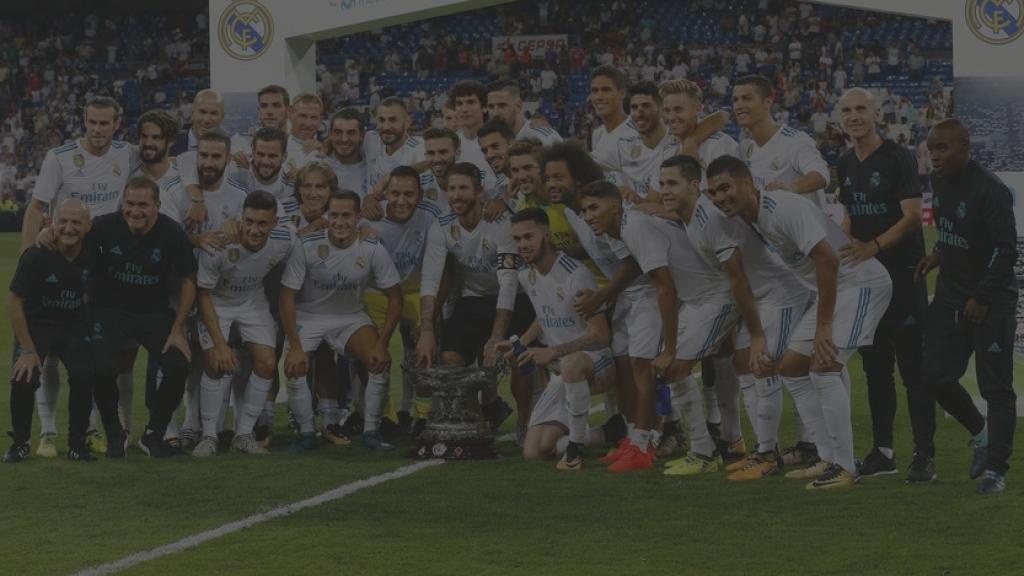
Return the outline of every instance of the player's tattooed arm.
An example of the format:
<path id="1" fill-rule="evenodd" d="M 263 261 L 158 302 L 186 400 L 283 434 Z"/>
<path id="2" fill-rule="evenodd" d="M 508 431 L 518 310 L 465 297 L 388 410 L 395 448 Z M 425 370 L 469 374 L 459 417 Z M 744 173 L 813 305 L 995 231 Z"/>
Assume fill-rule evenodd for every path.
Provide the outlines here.
<path id="1" fill-rule="evenodd" d="M 730 119 L 729 114 L 722 111 L 717 111 L 702 119 L 695 128 L 693 132 L 680 143 L 678 152 L 683 155 L 688 155 L 695 158 L 699 158 L 699 146 L 712 135 L 720 131 L 726 127 Z"/>
<path id="2" fill-rule="evenodd" d="M 643 273 L 634 258 L 630 256 L 621 260 L 622 264 L 613 277 L 609 279 L 606 285 L 595 290 L 581 290 L 576 295 L 576 300 L 574 305 L 576 313 L 583 318 L 587 318 L 599 312 L 606 303 L 614 302 L 621 292 Z"/>
<path id="3" fill-rule="evenodd" d="M 594 351 L 599 350 L 608 346 L 610 341 L 610 332 L 608 326 L 607 319 L 602 315 L 590 317 L 587 321 L 587 330 L 585 334 L 576 339 L 569 342 L 551 347 L 551 350 L 556 357 L 561 358 L 576 352 L 587 351 Z"/>

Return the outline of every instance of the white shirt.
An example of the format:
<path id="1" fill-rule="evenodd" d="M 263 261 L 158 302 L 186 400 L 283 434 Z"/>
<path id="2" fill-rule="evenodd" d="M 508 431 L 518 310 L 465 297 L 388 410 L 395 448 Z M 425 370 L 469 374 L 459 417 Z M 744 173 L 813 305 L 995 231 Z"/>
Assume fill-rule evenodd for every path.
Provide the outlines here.
<path id="1" fill-rule="evenodd" d="M 605 126 L 599 126 L 593 130 L 591 141 L 591 154 L 598 163 L 604 168 L 618 169 L 619 163 L 618 143 L 620 139 L 637 137 L 638 134 L 631 118 L 627 119 L 609 133 Z"/>
<path id="2" fill-rule="evenodd" d="M 516 288 L 515 274 L 519 261 L 511 234 L 510 217 L 505 213 L 491 223 L 482 219 L 471 232 L 463 227 L 455 213 L 449 213 L 435 221 L 428 234 L 427 248 L 424 256 L 420 294 L 434 296 L 438 293 L 446 259 L 450 254 L 454 261 L 457 275 L 462 284 L 461 296 L 498 296 L 497 308 L 513 311 Z"/>
<path id="3" fill-rule="evenodd" d="M 383 291 L 399 283 L 398 274 L 390 257 L 380 243 L 372 239 L 358 239 L 346 249 L 338 248 L 330 242 L 325 231 L 320 231 L 301 240 L 301 245 L 289 258 L 282 280 L 282 285 L 297 291 L 296 305 L 298 310 L 310 314 L 333 316 L 357 314 L 365 310 L 362 298 L 363 290 L 370 285 Z"/>
<path id="4" fill-rule="evenodd" d="M 617 162 L 614 166 L 625 174 L 634 191 L 642 197 L 646 197 L 652 189 L 657 189 L 660 176 L 660 165 L 664 159 L 675 155 L 678 147 L 673 136 L 666 131 L 662 139 L 652 148 L 647 147 L 640 135 L 627 138 L 620 138 L 617 143 Z"/>
<path id="5" fill-rule="evenodd" d="M 587 321 L 577 314 L 574 307 L 575 295 L 580 290 L 597 290 L 595 278 L 586 266 L 562 253 L 558 253 L 556 261 L 547 274 L 542 274 L 534 266 L 526 267 L 518 272 L 518 283 L 530 299 L 536 313 L 536 320 L 541 327 L 544 343 L 553 346 L 571 342 L 585 335 L 587 330 Z"/>
<path id="6" fill-rule="evenodd" d="M 308 153 L 304 149 L 304 141 L 293 135 L 289 135 L 286 151 L 287 157 L 281 172 L 292 175 L 311 161 L 319 160 L 323 160 L 323 156 L 318 148 Z"/>
<path id="7" fill-rule="evenodd" d="M 195 230 L 189 231 L 195 234 L 201 234 L 214 230 L 220 229 L 228 219 L 236 219 L 240 217 L 245 199 L 251 190 L 247 188 L 245 183 L 232 178 L 228 174 L 222 179 L 220 187 L 216 190 L 203 191 L 203 199 L 207 212 L 206 220 Z M 183 189 L 181 193 L 173 202 L 162 203 L 161 211 L 180 224 L 184 222 L 190 208 L 191 201 Z"/>
<path id="8" fill-rule="evenodd" d="M 717 261 L 710 260 L 693 245 L 687 227 L 675 222 L 653 217 L 635 210 L 629 210 L 623 215 L 622 228 L 622 239 L 644 273 L 667 266 L 672 276 L 679 301 L 688 305 L 702 305 L 709 302 L 730 302 L 732 298 L 729 284 Z"/>
<path id="9" fill-rule="evenodd" d="M 437 217 L 449 213 L 450 209 L 446 190 L 440 185 L 432 171 L 428 169 L 420 174 L 420 185 L 422 192 L 422 198 L 421 202 L 431 206 L 431 212 Z"/>
<path id="10" fill-rule="evenodd" d="M 763 189 L 772 182 L 790 183 L 811 172 L 817 172 L 823 176 L 827 186 L 829 179 L 829 172 L 827 164 L 818 150 L 814 141 L 808 134 L 787 126 L 780 126 L 776 132 L 762 147 L 748 137 L 740 143 L 741 157 L 748 165 L 752 173 L 755 185 L 759 189 Z M 813 193 L 814 201 L 820 209 L 824 205 L 824 197 L 821 189 Z"/>
<path id="11" fill-rule="evenodd" d="M 211 290 L 215 307 L 233 307 L 245 305 L 265 309 L 269 306 L 264 291 L 264 279 L 272 269 L 280 263 L 287 261 L 293 249 L 298 250 L 301 245 L 293 230 L 285 226 L 278 226 L 270 232 L 267 241 L 259 251 L 252 252 L 240 244 L 232 244 L 213 254 L 201 252 L 199 257 L 197 277 L 197 285 L 201 288 Z"/>
<path id="12" fill-rule="evenodd" d="M 173 208 L 178 205 L 183 199 L 187 200 L 187 193 L 184 188 L 177 170 L 172 163 L 161 177 L 156 181 L 160 189 L 160 212 L 174 219 L 177 211 Z M 149 177 L 140 167 L 132 176 L 138 175 Z"/>
<path id="13" fill-rule="evenodd" d="M 385 218 L 376 221 L 365 220 L 359 225 L 373 230 L 375 237 L 387 251 L 396 267 L 403 293 L 419 294 L 422 264 L 427 244 L 427 236 L 437 217 L 431 212 L 424 209 L 417 209 L 407 222 L 400 223 Z"/>
<path id="14" fill-rule="evenodd" d="M 57 203 L 66 199 L 78 199 L 88 207 L 93 218 L 119 210 L 123 188 L 129 177 L 136 170 L 139 160 L 137 147 L 122 141 L 113 141 L 106 153 L 101 156 L 93 156 L 77 141 L 49 150 L 44 159 L 34 188 L 33 199 L 50 205 L 50 211 L 55 212 Z"/>
<path id="15" fill-rule="evenodd" d="M 405 143 L 392 153 L 388 154 L 378 133 L 374 131 L 368 131 L 364 139 L 364 157 L 368 165 L 369 184 L 371 188 L 382 178 L 388 177 L 393 169 L 399 166 L 412 166 L 425 160 L 425 150 L 423 142 L 419 137 L 410 136 L 406 139 Z"/>
<path id="16" fill-rule="evenodd" d="M 783 261 L 809 286 L 817 286 L 816 266 L 809 256 L 812 249 L 824 239 L 837 255 L 840 249 L 850 243 L 850 238 L 827 215 L 808 200 L 795 193 L 784 191 L 762 191 L 756 227 L 766 241 L 773 245 Z M 841 263 L 838 272 L 838 285 L 840 289 L 853 286 L 874 286 L 890 282 L 888 271 L 874 258 L 854 266 Z"/>
<path id="17" fill-rule="evenodd" d="M 624 266 L 624 260 L 631 257 L 627 247 L 622 241 L 605 234 L 597 236 L 586 222 L 570 209 L 566 209 L 564 213 L 567 221 L 576 235 L 579 242 L 590 259 L 607 279 L 612 280 Z M 637 299 L 643 297 L 656 297 L 649 280 L 645 275 L 641 275 L 622 291 L 623 296 L 632 299 Z"/>
<path id="18" fill-rule="evenodd" d="M 487 162 L 478 142 L 478 138 L 469 138 L 460 131 L 458 133 L 461 141 L 458 162 L 468 162 L 473 164 L 481 171 L 481 183 L 484 190 L 493 190 L 497 184 L 497 176 Z"/>
<path id="19" fill-rule="evenodd" d="M 365 160 L 355 164 L 344 164 L 332 155 L 326 158 L 326 163 L 331 167 L 335 174 L 340 188 L 350 190 L 356 192 L 364 200 L 370 189 L 368 167 Z"/>

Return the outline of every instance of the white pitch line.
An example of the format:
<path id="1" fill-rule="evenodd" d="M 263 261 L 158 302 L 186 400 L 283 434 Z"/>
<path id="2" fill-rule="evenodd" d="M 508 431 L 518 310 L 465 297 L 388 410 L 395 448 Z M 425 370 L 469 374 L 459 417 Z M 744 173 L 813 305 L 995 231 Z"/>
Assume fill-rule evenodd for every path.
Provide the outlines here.
<path id="1" fill-rule="evenodd" d="M 114 562 L 81 570 L 72 576 L 99 576 L 113 574 L 145 562 L 190 549 L 204 543 L 259 524 L 346 497 L 362 490 L 373 487 L 388 481 L 398 479 L 428 468 L 443 464 L 445 460 L 429 460 L 402 467 L 396 470 L 346 484 L 308 499 L 289 504 L 212 529 L 151 550 L 135 553 Z"/>

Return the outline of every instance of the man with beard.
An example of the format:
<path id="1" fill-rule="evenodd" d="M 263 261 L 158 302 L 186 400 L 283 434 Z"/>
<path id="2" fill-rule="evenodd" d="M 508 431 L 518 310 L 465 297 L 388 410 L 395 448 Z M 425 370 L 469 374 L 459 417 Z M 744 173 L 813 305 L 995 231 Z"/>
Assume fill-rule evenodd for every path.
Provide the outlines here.
<path id="1" fill-rule="evenodd" d="M 151 180 L 142 176 L 131 178 L 125 187 L 121 211 L 96 218 L 85 242 L 95 260 L 97 281 L 92 340 L 98 345 L 96 356 L 98 377 L 95 392 L 96 401 L 109 435 L 107 457 L 123 457 L 127 438 L 117 416 L 116 392 L 117 361 L 127 339 L 135 339 L 158 361 L 163 378 L 150 409 L 150 420 L 139 442 L 143 451 L 154 457 L 172 457 L 177 451 L 163 440 L 168 423 L 181 400 L 191 354 L 185 333 L 185 320 L 194 302 L 195 288 L 194 277 L 196 264 L 191 243 L 179 225 L 165 215 L 159 214 L 159 187 Z M 176 313 L 169 308 L 169 291 L 176 287 L 180 294 L 180 304 Z"/>
<path id="2" fill-rule="evenodd" d="M 927 313 L 925 332 L 925 379 L 935 400 L 970 433 L 974 455 L 968 475 L 973 479 L 983 475 L 977 491 L 985 495 L 1004 491 L 1016 420 L 1016 395 L 1013 388 L 1013 354 L 1018 292 L 1013 266 L 1017 258 L 1013 195 L 1004 183 L 971 158 L 969 133 L 961 120 L 951 119 L 939 123 L 928 133 L 927 144 L 934 171 L 932 183 L 935 191 L 933 202 L 939 235 L 934 251 L 919 263 L 914 277 L 919 278 L 938 266 L 940 270 L 935 295 Z M 960 381 L 973 354 L 979 391 L 987 404 L 987 416 L 982 416 Z"/>
<path id="3" fill-rule="evenodd" d="M 326 159 L 327 164 L 333 169 L 341 187 L 355 191 L 364 199 L 369 191 L 368 167 L 363 152 L 365 136 L 365 127 L 362 113 L 352 107 L 341 110 L 331 116 L 328 131 L 329 154 Z"/>
<path id="4" fill-rule="evenodd" d="M 557 454 L 559 438 L 566 435 L 568 440 L 563 455 L 556 467 L 559 471 L 573 471 L 582 469 L 584 448 L 589 438 L 587 422 L 591 392 L 610 385 L 614 377 L 614 366 L 608 346 L 610 340 L 607 319 L 602 313 L 583 318 L 574 308 L 574 295 L 596 289 L 595 279 L 586 267 L 555 249 L 548 234 L 546 213 L 538 208 L 530 208 L 512 216 L 512 234 L 519 254 L 526 265 L 517 275 L 520 287 L 528 294 L 537 317 L 519 339 L 528 349 L 510 361 L 521 367 L 530 363 L 550 371 L 550 378 L 534 409 L 523 445 L 524 459 L 539 459 Z M 503 341 L 496 346 L 499 352 L 509 354 L 513 348 L 511 342 Z M 531 346 L 542 339 L 545 346 Z"/>
<path id="5" fill-rule="evenodd" d="M 490 119 L 499 119 L 503 121 L 510 127 L 515 139 L 533 138 L 539 140 L 545 147 L 563 140 L 556 130 L 546 124 L 527 120 L 523 113 L 523 103 L 518 85 L 512 81 L 499 81 L 489 85 L 486 96 L 487 108 Z"/>
<path id="6" fill-rule="evenodd" d="M 378 429 L 387 397 L 386 383 L 391 363 L 388 344 L 401 314 L 402 298 L 398 274 L 388 252 L 374 239 L 360 239 L 357 225 L 360 203 L 357 193 L 342 190 L 333 192 L 328 203 L 328 229 L 303 238 L 301 247 L 289 258 L 283 280 L 279 306 L 282 327 L 287 337 L 288 347 L 285 357 L 285 372 L 291 408 L 300 429 L 300 437 L 288 448 L 293 451 L 307 451 L 315 446 L 311 397 L 306 382 L 310 353 L 322 343 L 362 363 L 370 373 L 365 392 L 365 418 L 362 439 L 363 445 L 374 450 L 388 450 L 393 447 L 383 440 Z M 368 317 L 362 297 L 365 288 L 371 285 L 385 292 L 388 301 L 384 326 L 379 332 Z"/>
<path id="7" fill-rule="evenodd" d="M 48 211 L 61 200 L 75 198 L 87 206 L 93 218 L 118 211 L 124 186 L 138 162 L 137 149 L 128 143 L 112 139 L 119 127 L 122 114 L 121 106 L 117 101 L 106 97 L 96 97 L 85 105 L 85 134 L 72 143 L 50 149 L 44 158 L 31 200 L 26 208 L 22 225 L 22 250 L 35 243 Z M 59 372 L 57 363 L 54 359 L 44 361 L 44 371 L 36 397 L 41 426 L 41 435 L 37 453 L 44 457 L 56 457 L 57 453 L 54 443 L 56 436 L 56 404 L 59 391 Z M 99 452 L 105 447 L 98 433 L 90 433 L 92 450 Z"/>
<path id="8" fill-rule="evenodd" d="M 514 210 L 517 200 L 510 192 L 509 182 L 510 172 L 508 148 L 514 138 L 511 129 L 503 120 L 493 119 L 488 121 L 477 131 L 478 143 L 487 163 L 496 176 L 496 185 L 494 189 L 484 192 L 489 199 L 485 212 L 485 218 L 492 220 L 502 213 Z"/>
<path id="9" fill-rule="evenodd" d="M 232 329 L 238 330 L 242 343 L 248 347 L 252 360 L 252 372 L 244 393 L 244 400 L 236 411 L 235 436 L 231 444 L 235 450 L 252 454 L 267 454 L 266 449 L 259 445 L 253 435 L 253 428 L 265 402 L 278 363 L 275 351 L 277 330 L 264 290 L 264 280 L 279 263 L 285 261 L 298 244 L 297 237 L 288 226 L 277 226 L 277 201 L 269 192 L 256 191 L 246 197 L 241 218 L 240 240 L 213 254 L 202 253 L 199 260 L 198 285 L 198 307 L 202 322 L 199 326 L 199 338 L 204 357 L 205 369 L 200 382 L 202 437 L 192 452 L 192 456 L 207 457 L 216 454 L 218 428 L 228 375 L 236 371 L 235 353 L 226 341 Z"/>
<path id="10" fill-rule="evenodd" d="M 143 114 L 138 120 L 138 130 L 139 142 L 138 147 L 141 164 L 136 174 L 147 176 L 161 187 L 161 196 L 165 198 L 179 197 L 185 193 L 177 168 L 168 156 L 169 147 L 178 131 L 178 122 L 169 114 L 162 110 L 153 110 Z"/>
<path id="11" fill-rule="evenodd" d="M 385 201 L 384 187 L 391 170 L 400 165 L 414 166 L 420 171 L 425 169 L 424 163 L 425 155 L 423 140 L 409 134 L 411 122 L 405 102 L 399 97 L 389 97 L 384 99 L 378 107 L 376 115 L 376 131 L 367 132 L 363 146 L 368 169 L 371 193 L 367 195 L 362 208 L 365 218 L 380 218 L 383 214 L 381 203 Z"/>
<path id="12" fill-rule="evenodd" d="M 423 136 L 426 158 L 429 163 L 429 170 L 421 173 L 419 182 L 422 193 L 422 200 L 437 217 L 448 213 L 451 209 L 448 202 L 447 190 L 448 178 L 451 169 L 455 164 L 460 152 L 460 141 L 458 135 L 454 132 L 445 128 L 431 128 L 426 131 Z"/>
<path id="13" fill-rule="evenodd" d="M 549 189 L 543 182 L 543 174 L 541 170 L 541 156 L 544 149 L 538 140 L 516 140 L 509 148 L 508 154 L 509 158 L 510 188 L 517 199 L 516 212 L 532 207 L 538 207 L 544 210 L 549 220 L 548 226 L 554 247 L 562 251 L 567 251 L 580 243 L 565 215 L 566 208 L 559 197 L 557 202 L 552 200 Z"/>
<path id="14" fill-rule="evenodd" d="M 432 211 L 422 209 L 420 176 L 413 167 L 399 166 L 392 171 L 387 188 L 388 201 L 383 219 L 376 221 L 364 221 L 360 227 L 370 232 L 385 248 L 395 264 L 399 276 L 402 293 L 402 308 L 399 327 L 401 331 L 406 360 L 411 366 L 415 361 L 415 348 L 420 322 L 420 277 L 428 233 L 437 217 Z M 403 380 L 403 394 L 397 415 L 400 426 L 412 419 L 412 435 L 416 436 L 425 426 L 431 407 L 431 397 L 416 390 L 412 378 L 406 375 Z M 388 302 L 384 294 L 370 287 L 364 295 L 370 317 L 379 330 L 384 327 Z"/>
<path id="15" fill-rule="evenodd" d="M 461 162 L 454 165 L 448 175 L 448 193 L 451 212 L 438 219 L 429 232 L 421 282 L 421 332 L 417 348 L 417 364 L 428 367 L 434 364 L 437 344 L 434 328 L 439 315 L 438 297 L 447 261 L 452 259 L 454 275 L 462 286 L 451 316 L 442 323 L 440 364 L 450 366 L 467 366 L 477 361 L 486 366 L 494 363 L 494 345 L 504 339 L 510 326 L 513 333 L 521 333 L 534 319 L 522 309 L 529 306 L 528 300 L 516 296 L 516 273 L 518 261 L 511 238 L 509 218 L 503 215 L 491 223 L 483 219 L 482 188 L 479 169 L 471 163 Z M 486 390 L 480 407 L 493 428 L 497 428 L 511 412 L 511 408 L 498 397 L 496 390 Z"/>
<path id="16" fill-rule="evenodd" d="M 83 240 L 90 227 L 89 209 L 78 200 L 70 199 L 60 203 L 54 223 L 56 251 L 32 246 L 22 254 L 11 282 L 8 309 L 10 321 L 16 340 L 10 398 L 13 443 L 0 460 L 4 463 L 15 463 L 27 458 L 31 451 L 30 440 L 33 405 L 42 369 L 42 359 L 51 356 L 62 361 L 69 375 L 69 411 L 68 460 L 91 461 L 95 459 L 85 437 L 92 403 L 95 373 L 92 347 L 88 341 L 89 323 L 85 310 L 86 296 L 94 269 L 91 253 L 83 250 Z"/>

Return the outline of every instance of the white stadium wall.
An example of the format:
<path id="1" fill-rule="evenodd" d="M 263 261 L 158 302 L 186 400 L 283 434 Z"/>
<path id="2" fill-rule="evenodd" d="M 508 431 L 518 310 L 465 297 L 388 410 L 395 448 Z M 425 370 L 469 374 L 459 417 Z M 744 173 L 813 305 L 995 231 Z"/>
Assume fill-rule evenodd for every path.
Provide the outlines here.
<path id="1" fill-rule="evenodd" d="M 211 87 L 224 93 L 230 103 L 245 98 L 254 103 L 254 93 L 267 84 L 282 84 L 293 93 L 316 91 L 316 41 L 391 25 L 504 3 L 508 0 L 263 0 L 209 0 Z M 1024 51 L 1024 0 L 833 0 L 823 3 L 875 11 L 947 20 L 952 23 L 956 114 L 967 122 L 971 130 L 976 154 L 1014 190 L 1020 250 L 1024 254 L 1024 132 L 1024 106 L 1018 95 L 1024 92 L 1024 68 L 1020 61 Z M 1024 307 L 1018 312 L 1017 352 L 1024 352 Z M 1018 262 L 1018 276 L 1024 286 L 1024 265 Z"/>

